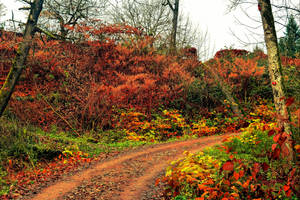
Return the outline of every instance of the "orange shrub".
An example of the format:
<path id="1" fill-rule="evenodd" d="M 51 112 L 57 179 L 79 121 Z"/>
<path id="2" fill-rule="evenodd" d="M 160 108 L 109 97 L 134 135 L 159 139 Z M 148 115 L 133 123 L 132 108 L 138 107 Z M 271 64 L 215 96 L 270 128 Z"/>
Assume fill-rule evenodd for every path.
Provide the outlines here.
<path id="1" fill-rule="evenodd" d="M 69 128 L 84 128 L 93 129 L 98 127 L 103 128 L 108 128 L 112 126 L 113 108 L 134 108 L 138 111 L 149 113 L 161 106 L 166 106 L 176 99 L 185 95 L 184 91 L 187 85 L 194 80 L 188 69 L 199 64 L 195 59 L 189 58 L 181 59 L 180 57 L 161 54 L 155 49 L 154 38 L 142 35 L 140 31 L 132 27 L 115 25 L 100 25 L 95 27 L 79 26 L 74 29 L 86 40 L 74 43 L 36 38 L 28 60 L 28 66 L 12 99 L 10 106 L 11 110 L 21 119 L 28 120 L 35 124 L 39 124 L 47 127 L 52 124 L 63 126 L 67 124 Z M 15 41 L 10 41 L 12 46 Z"/>

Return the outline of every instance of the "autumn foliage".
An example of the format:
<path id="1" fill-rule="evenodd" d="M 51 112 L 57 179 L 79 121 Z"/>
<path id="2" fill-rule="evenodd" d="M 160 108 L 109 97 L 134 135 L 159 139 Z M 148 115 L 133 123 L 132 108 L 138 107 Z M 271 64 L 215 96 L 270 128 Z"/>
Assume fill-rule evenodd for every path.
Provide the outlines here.
<path id="1" fill-rule="evenodd" d="M 72 31 L 74 36 L 74 42 L 66 42 L 50 39 L 44 36 L 37 36 L 29 56 L 27 68 L 10 102 L 10 109 L 19 119 L 47 128 L 54 124 L 71 130 L 82 129 L 113 128 L 112 119 L 118 109 L 135 109 L 139 112 L 149 115 L 160 107 L 182 110 L 186 114 L 193 117 L 197 113 L 204 111 L 208 114 L 208 109 L 223 105 L 224 96 L 214 89 L 217 83 L 205 69 L 201 67 L 201 63 L 197 60 L 195 48 L 185 48 L 176 55 L 169 55 L 156 48 L 155 39 L 144 34 L 138 29 L 123 25 L 105 25 L 97 22 L 92 25 L 84 24 L 73 27 L 65 27 Z M 268 78 L 265 73 L 266 56 L 262 53 L 250 53 L 244 50 L 220 50 L 214 58 L 206 62 L 208 66 L 214 69 L 231 88 L 241 102 L 252 98 L 254 99 L 270 93 L 268 89 Z M 1 40 L 0 84 L 3 84 L 17 49 L 17 45 L 21 40 L 21 36 L 10 32 L 2 31 Z M 282 58 L 283 65 L 299 67 L 299 59 Z M 266 89 L 261 87 L 266 84 Z"/>
<path id="2" fill-rule="evenodd" d="M 145 113 L 149 113 L 160 106 L 167 105 L 176 98 L 184 96 L 184 89 L 194 79 L 188 70 L 195 67 L 198 63 L 195 59 L 180 59 L 180 57 L 166 55 L 158 52 L 154 46 L 154 39 L 150 37 L 141 35 L 139 30 L 131 27 L 114 25 L 108 26 L 102 25 L 98 27 L 78 26 L 74 31 L 85 39 L 75 43 L 36 38 L 33 49 L 29 57 L 27 69 L 10 104 L 11 110 L 21 119 L 26 120 L 30 119 L 32 123 L 46 127 L 52 124 L 58 125 L 68 123 L 69 128 L 83 128 L 110 127 L 114 108 L 133 108 Z M 3 50 L 9 52 L 4 55 L 8 60 L 14 56 L 17 47 L 16 41 L 21 39 L 16 36 L 14 40 L 7 40 L 8 36 L 3 35 L 1 41 Z M 2 68 L 7 69 L 11 62 L 2 63 Z"/>
<path id="3" fill-rule="evenodd" d="M 92 162 L 98 159 L 94 158 L 88 158 L 88 155 L 82 152 L 65 152 L 61 155 L 59 157 L 48 163 L 40 163 L 36 169 L 32 170 L 28 169 L 29 170 L 24 169 L 16 173 L 14 168 L 14 164 L 12 160 L 9 161 L 7 168 L 8 175 L 5 179 L 11 186 L 10 191 L 19 191 L 8 195 L 0 195 L 1 199 L 15 199 L 21 196 L 27 192 L 23 189 L 29 186 L 33 188 L 39 185 L 44 184 L 50 180 L 56 178 L 61 177 L 63 174 L 74 171 L 79 167 Z"/>
<path id="4" fill-rule="evenodd" d="M 217 52 L 216 53 L 214 57 L 217 58 L 232 57 L 230 58 L 234 57 L 247 55 L 249 52 L 245 50 L 241 49 L 222 49 L 224 50 L 220 50 Z"/>
<path id="5" fill-rule="evenodd" d="M 244 50 L 223 50 L 216 53 L 215 57 L 207 62 L 207 65 L 217 72 L 224 82 L 230 86 L 237 97 L 242 100 L 246 97 L 249 97 L 249 92 L 254 88 L 250 88 L 257 84 L 263 79 L 263 75 L 265 71 L 265 66 L 260 64 L 261 57 L 257 55 L 253 56 L 248 52 Z M 213 78 L 208 78 L 208 82 L 215 84 Z"/>
<path id="6" fill-rule="evenodd" d="M 216 82 L 211 74 L 197 58 L 196 48 L 183 48 L 175 54 L 169 55 L 165 49 L 157 48 L 156 39 L 146 35 L 137 28 L 124 25 L 106 25 L 95 21 L 94 24 L 83 24 L 72 27 L 66 26 L 72 33 L 73 40 L 61 41 L 41 35 L 36 37 L 28 58 L 27 67 L 18 84 L 10 102 L 8 113 L 23 121 L 47 130 L 56 129 L 63 130 L 78 137 L 87 132 L 94 134 L 93 142 L 103 139 L 105 133 L 118 134 L 125 140 L 153 142 L 165 141 L 173 137 L 196 136 L 208 136 L 221 133 L 245 132 L 240 137 L 229 139 L 215 151 L 197 154 L 186 153 L 185 160 L 172 162 L 163 181 L 170 187 L 166 191 L 166 197 L 171 198 L 182 194 L 197 199 L 261 199 L 275 199 L 283 196 L 290 197 L 298 193 L 295 185 L 299 172 L 292 167 L 286 171 L 280 170 L 284 165 L 279 161 L 286 152 L 282 146 L 287 134 L 276 128 L 274 121 L 276 117 L 269 102 L 273 96 L 267 71 L 267 56 L 262 52 L 250 52 L 243 50 L 222 50 L 216 53 L 215 57 L 204 63 L 216 72 L 223 82 Z M 14 172 L 12 159 L 5 164 L 8 174 L 5 181 L 9 184 L 18 183 L 12 190 L 19 189 L 39 176 L 38 181 L 43 182 L 63 171 L 69 171 L 84 163 L 88 163 L 92 160 L 80 151 L 72 155 L 63 154 L 47 167 L 27 172 Z M 22 41 L 20 34 L 0 31 L 0 87 L 4 82 L 17 51 L 18 43 Z M 299 91 L 300 59 L 281 57 L 288 94 L 287 107 L 300 100 Z M 228 85 L 239 103 L 244 106 L 245 116 L 238 118 L 231 113 L 229 104 L 219 87 L 219 83 Z M 299 127 L 299 107 L 295 106 L 292 117 L 294 127 Z M 294 148 L 299 153 L 300 148 L 298 143 Z M 275 162 L 276 166 L 271 166 L 270 161 Z M 276 182 L 280 184 L 273 187 Z"/>
<path id="7" fill-rule="evenodd" d="M 187 152 L 185 158 L 175 161 L 173 161 L 166 171 L 166 176 L 156 182 L 161 181 L 167 184 L 165 192 L 166 199 L 195 199 L 199 200 L 220 199 L 262 199 L 296 199 L 299 194 L 299 170 L 296 165 L 288 167 L 287 162 L 284 158 L 285 153 L 282 145 L 286 139 L 285 133 L 276 128 L 276 123 L 271 121 L 267 122 L 259 118 L 253 118 L 250 125 L 242 131 L 240 135 L 233 137 L 225 137 L 222 145 L 194 154 Z M 261 110 L 251 115 L 261 115 L 259 112 L 269 115 L 271 111 L 267 109 Z M 299 149 L 298 145 L 294 148 Z"/>

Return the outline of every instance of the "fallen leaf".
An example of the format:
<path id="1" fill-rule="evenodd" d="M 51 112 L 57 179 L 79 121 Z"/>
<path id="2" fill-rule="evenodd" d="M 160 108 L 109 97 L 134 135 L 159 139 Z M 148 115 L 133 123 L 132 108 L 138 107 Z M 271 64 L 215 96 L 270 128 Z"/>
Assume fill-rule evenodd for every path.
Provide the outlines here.
<path id="1" fill-rule="evenodd" d="M 231 161 L 227 161 L 223 164 L 222 169 L 225 171 L 233 171 L 234 169 L 234 163 Z"/>

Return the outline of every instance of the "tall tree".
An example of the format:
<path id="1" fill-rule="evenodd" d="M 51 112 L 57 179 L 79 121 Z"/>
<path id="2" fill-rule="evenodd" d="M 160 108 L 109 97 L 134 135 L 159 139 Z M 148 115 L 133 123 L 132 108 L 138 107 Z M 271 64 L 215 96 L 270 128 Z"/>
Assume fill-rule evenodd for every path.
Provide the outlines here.
<path id="1" fill-rule="evenodd" d="M 247 35 L 246 38 L 233 32 L 232 33 L 239 41 L 242 45 L 247 46 L 253 46 L 253 44 L 264 44 L 263 35 L 259 31 L 261 27 L 262 23 L 261 24 L 260 16 L 256 16 L 252 9 L 257 9 L 257 0 L 229 0 L 230 3 L 228 7 L 229 11 L 235 10 L 238 6 L 240 11 L 242 11 L 247 18 L 244 17 L 242 21 L 240 15 L 236 17 L 236 22 L 242 26 L 245 31 L 243 35 Z M 271 4 L 273 12 L 273 16 L 277 31 L 281 31 L 281 30 L 285 29 L 288 22 L 289 17 L 293 15 L 296 21 L 300 21 L 300 7 L 299 0 L 271 0 Z M 248 21 L 244 20 L 248 18 Z"/>
<path id="2" fill-rule="evenodd" d="M 164 3 L 164 5 L 168 5 L 171 10 L 173 14 L 172 25 L 171 39 L 170 42 L 171 50 L 174 51 L 176 50 L 176 44 L 177 30 L 178 26 L 179 10 L 179 0 L 174 0 L 174 2 L 169 1 L 171 0 L 166 0 Z"/>
<path id="3" fill-rule="evenodd" d="M 1 117 L 8 103 L 16 85 L 22 72 L 25 67 L 25 63 L 30 49 L 32 44 L 32 41 L 36 31 L 36 27 L 41 10 L 42 11 L 44 0 L 36 0 L 32 1 L 26 0 L 22 1 L 30 5 L 30 12 L 28 18 L 23 36 L 23 42 L 21 42 L 17 51 L 13 64 L 7 77 L 0 91 L 0 117 Z"/>
<path id="4" fill-rule="evenodd" d="M 46 30 L 57 34 L 61 39 L 65 39 L 68 35 L 70 31 L 67 26 L 73 27 L 77 24 L 81 22 L 86 21 L 90 19 L 99 19 L 99 15 L 100 16 L 105 5 L 106 0 L 49 0 L 45 0 L 45 3 L 43 11 L 41 15 L 39 26 Z"/>
<path id="5" fill-rule="evenodd" d="M 0 2 L 0 21 L 3 15 L 4 17 L 5 13 L 5 7 L 2 2 L 1 4 Z M 5 27 L 4 22 L 0 22 L 0 32 L 2 28 L 3 30 L 4 25 Z M 1 37 L 1 32 L 0 35 Z"/>
<path id="6" fill-rule="evenodd" d="M 174 41 L 173 37 L 170 35 L 174 35 L 173 26 L 172 24 L 173 18 L 172 12 L 168 5 L 165 1 L 159 0 L 117 0 L 115 1 L 111 1 L 111 6 L 107 11 L 107 15 L 112 23 L 120 23 L 125 24 L 142 29 L 145 34 L 150 35 L 157 39 L 155 41 L 155 45 L 161 49 L 164 49 L 170 45 L 171 39 Z M 208 41 L 207 34 L 200 32 L 198 28 L 192 24 L 188 17 L 181 14 L 178 17 L 175 44 L 176 48 L 183 48 L 189 46 L 197 47 L 200 51 L 200 56 L 202 56 L 206 53 L 207 47 L 203 45 Z"/>
<path id="7" fill-rule="evenodd" d="M 279 54 L 279 50 L 277 41 L 277 37 L 275 28 L 273 15 L 270 0 L 258 0 L 259 8 L 261 16 L 263 26 L 265 41 L 267 47 L 268 59 L 268 64 L 269 62 L 268 68 L 273 94 L 275 107 L 278 115 L 278 123 L 281 129 L 285 131 L 287 138 L 283 146 L 283 150 L 284 156 L 291 160 L 293 159 L 292 139 L 290 125 L 288 122 L 289 120 L 289 114 L 286 105 L 284 89 L 284 85 L 282 77 L 281 63 Z"/>
<path id="8" fill-rule="evenodd" d="M 0 2 L 0 18 L 4 15 L 5 7 L 2 2 L 1 4 Z"/>
<path id="9" fill-rule="evenodd" d="M 136 27 L 143 29 L 144 33 L 148 35 L 155 37 L 164 33 L 169 32 L 170 26 L 169 27 L 170 21 L 170 14 L 169 10 L 162 5 L 161 0 L 139 0 L 141 1 L 133 0 L 122 0 L 124 1 L 113 3 L 111 5 L 111 9 L 108 10 L 108 15 L 114 23 L 121 23 Z"/>
<path id="10" fill-rule="evenodd" d="M 293 16 L 293 14 L 289 19 L 286 29 L 285 36 L 282 38 L 280 38 L 279 43 L 280 53 L 287 56 L 291 57 L 295 57 L 296 53 L 300 52 L 300 30 L 299 26 L 296 22 Z"/>

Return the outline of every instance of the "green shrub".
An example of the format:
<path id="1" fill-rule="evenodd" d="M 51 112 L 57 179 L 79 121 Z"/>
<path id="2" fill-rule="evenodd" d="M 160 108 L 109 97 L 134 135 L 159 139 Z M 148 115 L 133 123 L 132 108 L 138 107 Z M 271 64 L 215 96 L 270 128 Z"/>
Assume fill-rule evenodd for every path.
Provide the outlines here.
<path id="1" fill-rule="evenodd" d="M 287 67 L 283 67 L 283 74 L 285 83 L 286 93 L 287 91 L 287 96 L 291 96 L 295 98 L 299 103 L 300 99 L 300 76 L 299 67 L 297 70 L 297 67 L 293 66 L 285 66 Z"/>
<path id="2" fill-rule="evenodd" d="M 100 142 L 105 143 L 112 143 L 121 142 L 126 140 L 126 136 L 127 136 L 125 131 L 123 130 L 117 130 L 111 129 L 113 130 L 110 130 L 98 132 L 96 137 L 98 137 Z"/>
<path id="3" fill-rule="evenodd" d="M 198 79 L 194 80 L 189 86 L 187 90 L 187 102 L 193 105 L 197 105 L 199 107 L 203 107 L 214 108 L 219 105 L 220 105 L 220 103 L 224 98 L 222 93 L 219 89 L 214 86 L 208 84 L 203 81 L 201 81 Z"/>
<path id="4" fill-rule="evenodd" d="M 33 130 L 27 126 L 23 126 L 19 125 L 17 121 L 13 120 L 9 120 L 2 117 L 0 124 L 0 163 L 6 162 L 8 159 L 15 160 L 13 159 L 27 161 L 32 164 L 36 161 L 36 153 L 33 147 L 34 142 L 37 138 L 33 136 L 31 132 Z M 17 167 L 24 167 L 22 162 L 18 162 L 20 163 L 15 163 Z"/>

